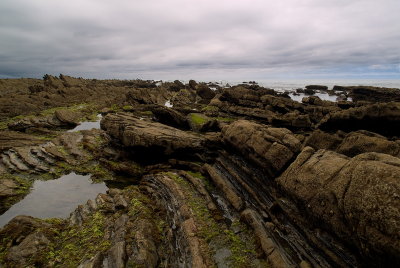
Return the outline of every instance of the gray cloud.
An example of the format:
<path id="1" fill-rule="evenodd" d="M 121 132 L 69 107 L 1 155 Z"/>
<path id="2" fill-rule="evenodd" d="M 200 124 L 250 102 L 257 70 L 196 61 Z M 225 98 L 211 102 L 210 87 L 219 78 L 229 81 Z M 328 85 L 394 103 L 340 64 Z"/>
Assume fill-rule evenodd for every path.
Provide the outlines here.
<path id="1" fill-rule="evenodd" d="M 226 79 L 240 75 L 240 79 L 278 76 L 303 73 L 307 75 L 332 72 L 366 74 L 375 72 L 395 78 L 399 78 L 400 50 L 400 21 L 398 17 L 399 0 L 329 0 L 325 1 L 311 0 L 292 0 L 270 1 L 252 0 L 219 1 L 157 0 L 136 1 L 124 0 L 85 0 L 54 1 L 48 0 L 27 1 L 19 0 L 2 0 L 0 4 L 0 76 L 41 76 L 45 73 L 63 73 L 85 77 L 148 78 L 162 78 L 167 79 L 196 77 L 213 79 L 225 75 Z"/>

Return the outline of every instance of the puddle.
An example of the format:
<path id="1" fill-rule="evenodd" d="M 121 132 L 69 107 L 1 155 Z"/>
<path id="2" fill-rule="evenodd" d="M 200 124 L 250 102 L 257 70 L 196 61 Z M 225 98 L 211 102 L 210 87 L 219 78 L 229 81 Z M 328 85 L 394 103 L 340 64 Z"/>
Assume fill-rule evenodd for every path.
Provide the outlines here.
<path id="1" fill-rule="evenodd" d="M 292 100 L 300 102 L 302 102 L 302 100 L 304 97 L 313 96 L 318 96 L 321 100 L 325 100 L 335 102 L 337 101 L 337 97 L 339 96 L 334 95 L 330 95 L 326 93 L 316 93 L 313 95 L 306 95 L 302 93 L 297 94 L 299 95 L 294 95 L 293 93 L 289 93 L 289 97 L 290 96 Z"/>
<path id="2" fill-rule="evenodd" d="M 171 100 L 169 100 L 165 102 L 164 106 L 169 107 L 169 108 L 173 107 L 173 104 L 169 101 Z"/>
<path id="3" fill-rule="evenodd" d="M 100 122 L 102 118 L 102 115 L 100 114 L 97 115 L 98 120 L 93 122 L 88 121 L 86 122 L 82 122 L 77 126 L 73 129 L 66 131 L 69 132 L 76 132 L 82 130 L 100 129 Z"/>
<path id="4" fill-rule="evenodd" d="M 105 183 L 93 183 L 89 175 L 78 175 L 73 172 L 71 173 L 60 177 L 59 179 L 46 181 L 35 181 L 31 192 L 22 200 L 14 205 L 0 217 L 0 227 L 2 227 L 6 224 L 13 218 L 18 215 L 26 215 L 41 218 L 52 218 L 56 217 L 61 218 L 65 218 L 69 216 L 71 212 L 75 210 L 78 205 L 86 203 L 88 199 L 93 199 L 100 193 L 105 193 L 108 188 L 106 187 Z"/>

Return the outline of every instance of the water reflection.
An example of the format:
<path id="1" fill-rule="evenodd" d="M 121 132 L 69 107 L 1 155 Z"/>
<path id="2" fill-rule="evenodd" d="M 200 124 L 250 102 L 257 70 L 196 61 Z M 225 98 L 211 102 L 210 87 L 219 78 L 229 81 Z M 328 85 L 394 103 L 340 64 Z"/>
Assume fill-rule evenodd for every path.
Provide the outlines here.
<path id="1" fill-rule="evenodd" d="M 67 131 L 69 132 L 74 132 L 82 130 L 99 129 L 100 129 L 100 122 L 102 118 L 102 115 L 100 114 L 97 115 L 98 120 L 93 122 L 88 121 L 86 122 L 82 122 L 77 126 L 73 129 Z"/>
<path id="2" fill-rule="evenodd" d="M 169 100 L 165 102 L 164 106 L 169 107 L 169 108 L 173 107 L 173 104 L 169 101 L 171 100 Z"/>
<path id="3" fill-rule="evenodd" d="M 14 205 L 0 217 L 0 227 L 3 227 L 11 219 L 18 215 L 26 215 L 41 218 L 49 218 L 58 217 L 63 218 L 68 217 L 71 212 L 79 205 L 85 203 L 89 199 L 93 199 L 100 193 L 105 193 L 108 188 L 106 187 L 105 183 L 93 183 L 89 175 L 84 176 L 73 173 L 59 177 L 59 179 L 46 181 L 35 181 L 31 192 L 22 200 Z"/>
<path id="4" fill-rule="evenodd" d="M 318 96 L 321 100 L 325 100 L 335 102 L 337 101 L 338 96 L 334 95 L 330 95 L 326 93 L 315 93 L 315 94 L 311 96 Z M 308 97 L 311 95 L 306 95 L 302 93 L 297 93 L 296 95 L 292 93 L 289 93 L 289 97 L 290 96 L 292 100 L 300 102 L 302 102 L 302 100 L 304 97 Z"/>

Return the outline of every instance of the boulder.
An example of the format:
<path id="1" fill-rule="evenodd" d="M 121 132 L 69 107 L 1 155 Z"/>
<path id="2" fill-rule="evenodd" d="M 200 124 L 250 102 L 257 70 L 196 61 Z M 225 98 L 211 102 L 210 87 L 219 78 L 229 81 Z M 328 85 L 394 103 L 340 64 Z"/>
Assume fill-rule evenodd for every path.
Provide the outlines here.
<path id="1" fill-rule="evenodd" d="M 26 262 L 33 256 L 37 255 L 40 251 L 46 249 L 50 242 L 50 241 L 43 232 L 37 231 L 37 232 L 30 234 L 18 245 L 11 247 L 7 256 L 6 259 L 11 262 L 17 262 L 22 265 Z"/>
<path id="2" fill-rule="evenodd" d="M 9 123 L 7 127 L 11 130 L 21 131 L 25 131 L 33 129 L 46 129 L 74 127 L 79 123 L 80 114 L 79 113 L 67 110 L 57 110 L 53 115 L 39 116 L 34 116 L 36 117 L 31 116 L 20 119 Z"/>
<path id="3" fill-rule="evenodd" d="M 305 94 L 308 95 L 313 95 L 317 92 L 315 90 L 310 88 L 306 88 L 304 91 Z"/>
<path id="4" fill-rule="evenodd" d="M 257 99 L 257 103 L 261 101 L 266 108 L 272 111 L 279 113 L 286 113 L 295 110 L 303 111 L 304 109 L 304 105 L 296 101 L 287 98 L 275 96 L 267 94 L 260 96 L 260 100 Z"/>
<path id="5" fill-rule="evenodd" d="M 196 90 L 196 86 L 198 85 L 196 81 L 194 80 L 190 80 L 189 82 L 189 86 L 192 90 Z"/>
<path id="6" fill-rule="evenodd" d="M 21 215 L 15 217 L 6 224 L 0 231 L 0 240 L 6 237 L 10 238 L 14 245 L 21 243 L 25 238 L 36 230 L 40 228 L 48 228 L 50 225 L 45 222 L 35 218 L 28 216 Z"/>
<path id="7" fill-rule="evenodd" d="M 310 96 L 302 98 L 302 103 L 310 105 L 322 106 L 326 106 L 326 107 L 330 106 L 334 106 L 336 105 L 335 103 L 330 101 L 322 100 L 317 96 Z"/>
<path id="8" fill-rule="evenodd" d="M 184 88 L 186 89 L 181 89 L 180 91 L 176 92 L 171 100 L 174 106 L 174 108 L 180 109 L 184 109 L 188 110 L 189 109 L 191 110 L 198 105 L 195 104 L 197 98 L 200 98 L 196 95 L 196 91 L 188 88 Z M 209 102 L 208 100 L 205 102 Z"/>
<path id="9" fill-rule="evenodd" d="M 381 261 L 393 264 L 400 263 L 400 216 L 400 159 L 389 155 L 377 153 L 365 153 L 352 158 L 334 152 L 323 150 L 316 151 L 310 147 L 306 147 L 289 167 L 277 180 L 278 184 L 306 211 L 310 218 L 321 227 L 333 233 L 348 243 L 358 248 L 360 253 L 364 256 L 374 258 L 374 261 Z"/>
<path id="10" fill-rule="evenodd" d="M 346 91 L 346 87 L 344 86 L 335 85 L 332 90 L 335 91 Z"/>
<path id="11" fill-rule="evenodd" d="M 222 101 L 218 99 L 214 98 L 210 103 L 211 106 L 217 107 L 216 115 L 218 115 L 219 110 L 220 111 L 225 112 L 229 114 L 239 115 L 240 116 L 244 116 L 252 118 L 269 122 L 274 118 L 276 114 L 272 111 L 261 108 L 247 107 L 233 104 L 227 101 Z"/>
<path id="12" fill-rule="evenodd" d="M 177 80 L 175 80 L 174 83 L 173 91 L 178 91 L 185 88 L 185 86 L 181 81 Z"/>
<path id="13" fill-rule="evenodd" d="M 117 139 L 125 146 L 131 147 L 154 148 L 161 149 L 164 154 L 171 154 L 178 150 L 179 151 L 183 150 L 196 151 L 202 150 L 205 141 L 202 137 L 162 124 L 154 122 L 143 120 L 130 114 L 124 113 L 120 113 L 118 114 L 109 114 L 104 117 L 101 122 L 101 128 L 105 130 L 108 134 Z"/>
<path id="14" fill-rule="evenodd" d="M 177 111 L 173 109 L 163 106 L 155 106 L 149 109 L 153 112 L 153 114 L 157 119 L 160 123 L 168 125 L 174 127 L 184 129 L 188 129 L 190 128 L 187 120 L 186 117 Z"/>
<path id="15" fill-rule="evenodd" d="M 356 131 L 358 132 L 353 132 L 347 135 L 337 149 L 337 152 L 352 157 L 359 154 L 369 152 L 374 152 L 383 153 L 399 157 L 400 155 L 400 144 L 394 141 L 390 141 L 385 137 L 372 132 L 364 131 Z"/>
<path id="16" fill-rule="evenodd" d="M 274 176 L 282 170 L 296 154 L 300 151 L 301 145 L 298 139 L 294 136 L 292 132 L 284 128 L 274 128 L 244 120 L 238 120 L 227 126 L 222 129 L 222 136 L 224 141 L 227 145 L 231 146 L 240 152 L 247 158 L 260 166 L 266 170 L 270 176 Z"/>
<path id="17" fill-rule="evenodd" d="M 199 131 L 207 124 L 211 124 L 208 122 L 213 121 L 202 113 L 191 113 L 187 115 L 187 122 L 189 122 L 190 128 L 194 131 Z"/>
<path id="18" fill-rule="evenodd" d="M 0 178 L 0 200 L 4 200 L 4 199 L 18 195 L 22 194 L 20 193 L 21 185 L 12 179 L 10 178 Z"/>
<path id="19" fill-rule="evenodd" d="M 331 150 L 335 151 L 336 149 L 342 141 L 343 137 L 337 133 L 333 134 L 327 133 L 319 130 L 315 130 L 304 142 L 304 146 L 309 146 L 317 150 L 320 149 L 324 149 Z"/>
<path id="20" fill-rule="evenodd" d="M 346 90 L 349 91 L 349 96 L 355 101 L 381 102 L 400 101 L 400 90 L 396 88 L 385 88 L 365 86 L 356 86 L 352 87 L 346 87 Z"/>
<path id="21" fill-rule="evenodd" d="M 322 119 L 318 126 L 322 130 L 329 131 L 338 130 L 342 130 L 347 132 L 359 130 L 366 130 L 389 136 L 398 136 L 400 127 L 400 102 L 393 102 L 389 103 L 380 103 L 362 106 L 334 112 L 332 112 Z"/>
<path id="22" fill-rule="evenodd" d="M 261 88 L 256 90 L 241 86 L 243 85 L 225 89 L 220 97 L 220 101 L 225 101 L 233 104 L 250 107 L 261 107 L 264 105 L 260 101 L 261 96 L 268 95 L 277 95 L 272 89 L 267 89 Z"/>
<path id="23" fill-rule="evenodd" d="M 203 99 L 210 100 L 215 97 L 215 92 L 214 92 L 206 85 L 204 84 L 200 84 L 196 86 L 196 91 L 197 95 L 201 97 Z"/>
<path id="24" fill-rule="evenodd" d="M 174 93 L 175 92 L 171 91 L 163 84 L 163 86 L 162 87 L 150 88 L 137 88 L 133 89 L 126 94 L 126 100 L 134 106 L 138 104 L 152 104 L 165 105 L 166 101 L 171 99 Z"/>
<path id="25" fill-rule="evenodd" d="M 281 116 L 276 115 L 278 116 L 272 118 L 271 124 L 274 126 L 281 127 L 285 127 L 291 129 L 308 129 L 312 127 L 312 123 L 308 114 L 302 115 L 295 111 L 296 112 L 293 112 L 287 113 Z"/>
<path id="26" fill-rule="evenodd" d="M 68 110 L 58 110 L 54 112 L 57 119 L 64 123 L 69 124 L 73 126 L 75 126 L 79 123 L 80 113 Z"/>
<path id="27" fill-rule="evenodd" d="M 311 90 L 321 90 L 323 91 L 328 90 L 328 87 L 323 85 L 308 85 L 304 88 Z"/>

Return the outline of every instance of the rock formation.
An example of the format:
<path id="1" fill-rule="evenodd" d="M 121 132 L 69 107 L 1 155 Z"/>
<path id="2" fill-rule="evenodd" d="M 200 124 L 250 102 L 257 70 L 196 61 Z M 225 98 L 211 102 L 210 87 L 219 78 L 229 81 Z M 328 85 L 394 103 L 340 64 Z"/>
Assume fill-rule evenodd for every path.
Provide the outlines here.
<path id="1" fill-rule="evenodd" d="M 329 102 L 314 96 L 306 96 L 301 103 L 290 99 L 288 94 L 282 94 L 250 82 L 231 87 L 190 81 L 187 85 L 178 80 L 173 82 L 100 80 L 89 80 L 61 75 L 57 77 L 46 75 L 43 80 L 12 80 L 1 83 L 0 110 L 0 211 L 4 212 L 28 194 L 33 181 L 54 179 L 71 171 L 92 175 L 92 179 L 106 183 L 108 191 L 80 205 L 65 219 L 39 219 L 22 215 L 14 218 L 0 230 L 0 266 L 11 267 L 365 267 L 398 267 L 400 263 L 400 139 L 400 107 L 396 90 L 365 87 L 335 87 L 344 97 L 351 96 L 354 101 Z M 82 121 L 97 120 L 97 113 L 102 113 L 101 129 L 71 130 Z M 308 93 L 324 91 L 334 94 L 324 86 L 312 85 L 305 88 Z"/>

